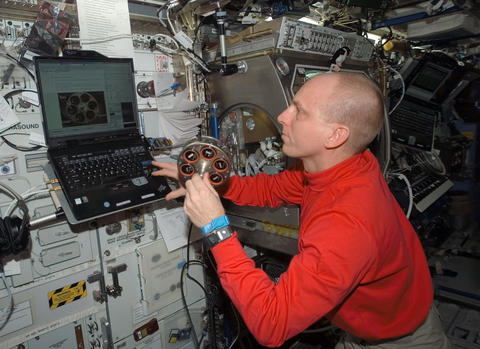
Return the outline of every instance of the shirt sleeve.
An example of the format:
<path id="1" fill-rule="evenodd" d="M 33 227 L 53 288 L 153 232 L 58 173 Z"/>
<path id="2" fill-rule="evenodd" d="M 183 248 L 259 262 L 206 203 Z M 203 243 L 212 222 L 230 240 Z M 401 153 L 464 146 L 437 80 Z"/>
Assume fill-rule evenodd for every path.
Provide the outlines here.
<path id="1" fill-rule="evenodd" d="M 301 203 L 304 184 L 303 165 L 300 160 L 294 167 L 275 175 L 259 174 L 253 177 L 249 177 L 231 176 L 229 188 L 223 197 L 230 200 L 238 205 L 258 206 L 265 207 L 263 206 L 276 207 L 286 204 L 297 204 Z"/>
<path id="2" fill-rule="evenodd" d="M 260 344 L 267 346 L 279 346 L 286 340 L 301 332 L 340 304 L 358 284 L 374 261 L 376 248 L 373 240 L 364 230 L 360 222 L 340 212 L 329 212 L 319 215 L 314 224 L 308 226 L 299 248 L 299 254 L 293 257 L 286 272 L 282 274 L 276 285 L 263 270 L 255 268 L 254 262 L 247 256 L 235 235 L 231 238 L 214 247 L 212 251 L 217 263 L 217 270 L 223 287 L 242 316 L 248 328 Z"/>

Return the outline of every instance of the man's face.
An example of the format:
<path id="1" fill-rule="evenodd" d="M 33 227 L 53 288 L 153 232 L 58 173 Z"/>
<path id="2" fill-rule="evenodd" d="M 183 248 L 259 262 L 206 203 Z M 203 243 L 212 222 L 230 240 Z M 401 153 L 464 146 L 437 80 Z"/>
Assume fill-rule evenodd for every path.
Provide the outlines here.
<path id="1" fill-rule="evenodd" d="M 302 159 L 315 158 L 321 156 L 324 149 L 324 142 L 331 130 L 331 125 L 323 120 L 321 113 L 322 108 L 327 100 L 329 92 L 329 80 L 319 85 L 318 80 L 307 83 L 295 96 L 291 105 L 278 116 L 278 120 L 283 126 L 282 134 L 283 146 L 283 152 L 288 156 Z"/>

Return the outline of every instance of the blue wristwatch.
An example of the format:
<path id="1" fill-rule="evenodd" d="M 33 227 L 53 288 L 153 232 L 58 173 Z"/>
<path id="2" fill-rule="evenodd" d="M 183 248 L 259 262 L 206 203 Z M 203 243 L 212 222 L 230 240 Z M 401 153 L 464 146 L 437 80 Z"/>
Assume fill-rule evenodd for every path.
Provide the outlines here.
<path id="1" fill-rule="evenodd" d="M 201 228 L 202 234 L 205 235 L 213 231 L 213 230 L 221 228 L 229 225 L 230 223 L 228 218 L 226 215 L 222 216 L 221 216 L 214 219 L 209 223 L 205 225 Z"/>

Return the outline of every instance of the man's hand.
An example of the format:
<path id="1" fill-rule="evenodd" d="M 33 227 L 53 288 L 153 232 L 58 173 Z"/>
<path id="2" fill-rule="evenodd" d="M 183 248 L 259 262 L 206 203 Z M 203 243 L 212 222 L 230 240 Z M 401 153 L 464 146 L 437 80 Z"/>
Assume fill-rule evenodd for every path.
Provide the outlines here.
<path id="1" fill-rule="evenodd" d="M 193 224 L 200 228 L 209 223 L 216 218 L 225 215 L 225 211 L 218 194 L 209 181 L 209 174 L 205 173 L 202 179 L 198 174 L 194 174 L 191 180 L 186 181 L 186 194 L 184 204 L 184 211 L 190 219 Z"/>
<path id="2" fill-rule="evenodd" d="M 152 161 L 152 165 L 156 166 L 156 167 L 160 168 L 159 170 L 152 172 L 152 176 L 163 176 L 168 177 L 174 179 L 178 181 L 178 171 L 177 164 L 173 162 L 162 162 Z M 165 199 L 168 200 L 174 199 L 185 195 L 185 188 L 181 187 L 177 189 L 172 191 L 166 195 Z"/>

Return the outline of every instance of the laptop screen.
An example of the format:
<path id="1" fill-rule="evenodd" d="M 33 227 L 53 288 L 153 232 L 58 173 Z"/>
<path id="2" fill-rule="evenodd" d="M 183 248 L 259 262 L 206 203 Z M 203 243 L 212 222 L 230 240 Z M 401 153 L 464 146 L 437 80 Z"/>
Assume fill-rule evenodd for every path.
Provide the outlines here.
<path id="1" fill-rule="evenodd" d="M 137 124 L 136 98 L 133 77 L 133 64 L 131 59 L 92 59 L 84 58 L 78 59 L 55 57 L 57 58 L 41 58 L 36 60 L 35 64 L 39 87 L 40 100 L 42 104 L 47 142 L 50 144 L 56 140 L 65 140 L 83 138 L 90 136 L 114 134 L 120 131 L 136 130 Z"/>

